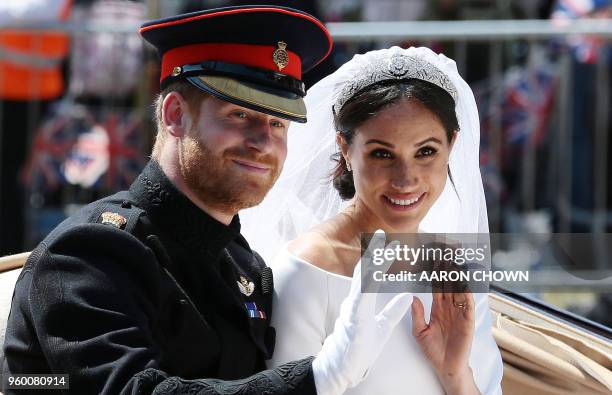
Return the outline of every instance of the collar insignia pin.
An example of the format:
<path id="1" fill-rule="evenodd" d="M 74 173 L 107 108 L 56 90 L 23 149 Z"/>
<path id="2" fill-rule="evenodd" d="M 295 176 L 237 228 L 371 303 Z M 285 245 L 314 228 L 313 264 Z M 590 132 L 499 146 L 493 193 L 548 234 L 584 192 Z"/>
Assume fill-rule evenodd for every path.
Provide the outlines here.
<path id="1" fill-rule="evenodd" d="M 117 213 L 111 212 L 105 212 L 101 214 L 102 221 L 100 222 L 103 224 L 111 225 L 117 228 L 122 229 L 125 225 L 127 222 L 126 218 L 121 215 Z"/>
<path id="2" fill-rule="evenodd" d="M 253 282 L 249 282 L 244 276 L 240 276 L 240 281 L 237 282 L 239 289 L 241 293 L 248 297 L 249 296 L 254 292 L 255 286 Z"/>
<path id="3" fill-rule="evenodd" d="M 277 42 L 278 48 L 274 51 L 273 56 L 273 62 L 278 66 L 279 71 L 288 65 L 289 59 L 288 53 L 286 50 L 287 44 L 282 41 Z"/>

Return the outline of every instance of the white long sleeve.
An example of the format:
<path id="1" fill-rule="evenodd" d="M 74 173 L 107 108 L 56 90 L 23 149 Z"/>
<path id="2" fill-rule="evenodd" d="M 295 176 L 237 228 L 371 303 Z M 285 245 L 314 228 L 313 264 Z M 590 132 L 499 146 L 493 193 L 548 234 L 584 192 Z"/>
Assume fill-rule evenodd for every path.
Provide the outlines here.
<path id="1" fill-rule="evenodd" d="M 330 328 L 326 328 L 327 321 L 326 317 L 328 302 L 328 281 L 326 272 L 313 266 L 305 264 L 289 254 L 284 248 L 271 265 L 274 275 L 274 293 L 272 325 L 276 330 L 276 344 L 272 359 L 268 362 L 270 367 L 275 366 L 294 360 L 316 355 L 321 349 Z"/>

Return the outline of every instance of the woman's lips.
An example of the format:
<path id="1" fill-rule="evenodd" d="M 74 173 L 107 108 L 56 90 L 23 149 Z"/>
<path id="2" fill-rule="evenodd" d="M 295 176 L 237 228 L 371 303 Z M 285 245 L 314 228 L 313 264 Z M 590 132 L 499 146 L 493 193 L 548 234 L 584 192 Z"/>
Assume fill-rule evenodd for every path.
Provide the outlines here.
<path id="1" fill-rule="evenodd" d="M 242 160 L 232 159 L 233 162 L 243 169 L 247 170 L 248 171 L 260 174 L 264 174 L 269 172 L 271 168 L 266 165 L 261 164 L 253 162 L 244 161 Z"/>
<path id="2" fill-rule="evenodd" d="M 382 199 L 385 204 L 391 208 L 398 211 L 408 211 L 413 209 L 417 207 L 421 202 L 426 194 L 426 192 L 419 194 L 390 195 L 383 195 Z"/>

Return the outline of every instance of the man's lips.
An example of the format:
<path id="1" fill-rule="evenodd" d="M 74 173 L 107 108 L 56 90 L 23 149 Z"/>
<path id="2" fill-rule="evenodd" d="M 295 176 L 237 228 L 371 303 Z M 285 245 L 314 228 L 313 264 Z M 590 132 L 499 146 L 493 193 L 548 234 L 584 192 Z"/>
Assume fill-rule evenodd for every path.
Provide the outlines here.
<path id="1" fill-rule="evenodd" d="M 269 165 L 265 165 L 260 163 L 242 160 L 234 159 L 232 159 L 232 161 L 245 170 L 257 173 L 263 174 L 269 172 L 271 168 Z"/>

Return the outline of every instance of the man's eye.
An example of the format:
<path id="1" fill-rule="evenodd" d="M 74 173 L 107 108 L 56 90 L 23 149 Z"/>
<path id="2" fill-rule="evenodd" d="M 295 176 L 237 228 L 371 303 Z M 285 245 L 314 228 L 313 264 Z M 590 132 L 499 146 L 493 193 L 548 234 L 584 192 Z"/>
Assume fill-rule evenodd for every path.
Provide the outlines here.
<path id="1" fill-rule="evenodd" d="M 271 126 L 277 128 L 284 128 L 285 126 L 282 122 L 278 121 L 271 121 Z"/>
<path id="2" fill-rule="evenodd" d="M 437 153 L 437 150 L 433 148 L 429 147 L 424 147 L 420 149 L 417 154 L 417 157 L 426 157 L 431 156 Z"/>
<path id="3" fill-rule="evenodd" d="M 238 118 L 244 119 L 247 118 L 247 114 L 244 112 L 240 111 L 236 111 L 235 113 L 234 111 L 232 115 Z"/>
<path id="4" fill-rule="evenodd" d="M 391 152 L 388 151 L 383 149 L 377 149 L 373 151 L 370 154 L 371 157 L 379 159 L 388 159 L 392 158 L 392 156 Z"/>

